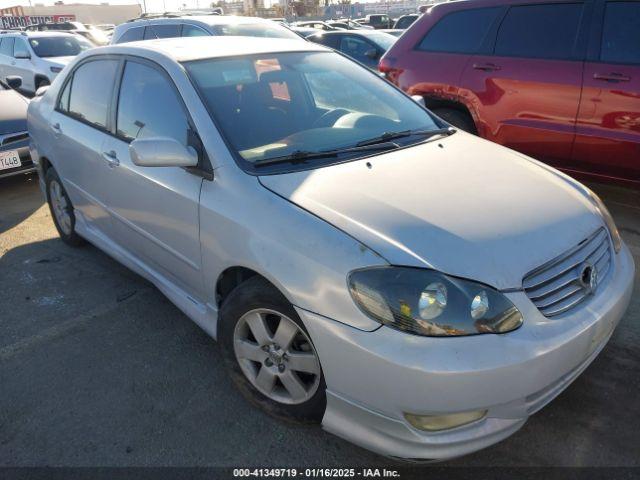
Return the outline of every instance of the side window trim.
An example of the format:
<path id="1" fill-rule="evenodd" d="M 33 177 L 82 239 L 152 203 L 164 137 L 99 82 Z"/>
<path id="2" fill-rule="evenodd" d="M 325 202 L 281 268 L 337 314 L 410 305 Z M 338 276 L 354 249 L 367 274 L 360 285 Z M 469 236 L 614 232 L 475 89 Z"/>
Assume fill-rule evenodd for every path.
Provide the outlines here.
<path id="1" fill-rule="evenodd" d="M 71 82 L 70 90 L 71 89 L 73 88 L 73 81 L 76 71 L 82 66 L 94 61 L 109 60 L 116 60 L 119 62 L 118 69 L 121 69 L 122 58 L 118 55 L 95 55 L 87 58 L 73 67 L 73 69 L 66 77 L 63 84 L 57 93 L 54 111 L 104 133 L 111 134 L 111 123 L 112 119 L 111 110 L 113 109 L 113 105 L 109 104 L 107 108 L 107 123 L 106 127 L 102 127 L 75 115 L 71 112 L 60 109 L 60 104 L 61 100 L 67 86 Z M 69 103 L 71 98 L 71 90 L 69 91 Z M 115 84 L 112 88 L 112 96 L 115 89 Z"/>
<path id="2" fill-rule="evenodd" d="M 543 3 L 536 2 L 512 4 L 506 7 L 495 30 L 492 47 L 487 55 L 509 58 L 537 59 L 555 61 L 584 61 L 586 57 L 587 41 L 590 29 L 590 22 L 593 4 L 593 0 L 558 0 L 553 2 Z M 497 55 L 495 51 L 497 44 L 498 33 L 510 10 L 516 8 L 530 6 L 539 6 L 560 5 L 563 4 L 582 4 L 582 12 L 570 58 L 557 58 L 531 57 L 519 55 Z"/>
<path id="3" fill-rule="evenodd" d="M 451 11 L 445 14 L 435 23 L 431 27 L 413 46 L 412 50 L 421 52 L 446 54 L 465 55 L 469 56 L 474 55 L 492 55 L 493 50 L 499 27 L 508 11 L 509 6 L 496 6 L 494 7 L 485 7 L 463 8 Z M 500 9 L 493 21 L 478 49 L 474 52 L 450 51 L 444 51 L 423 49 L 419 48 L 424 40 L 435 26 L 441 22 L 447 17 L 458 12 L 484 9 L 495 8 Z"/>

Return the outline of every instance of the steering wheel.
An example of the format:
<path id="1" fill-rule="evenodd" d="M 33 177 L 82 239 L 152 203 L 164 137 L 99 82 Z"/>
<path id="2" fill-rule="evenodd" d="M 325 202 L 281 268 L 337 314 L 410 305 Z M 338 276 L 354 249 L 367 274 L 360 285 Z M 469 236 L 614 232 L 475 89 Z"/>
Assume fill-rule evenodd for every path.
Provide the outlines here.
<path id="1" fill-rule="evenodd" d="M 343 116 L 349 113 L 349 111 L 341 108 L 337 108 L 326 112 L 313 122 L 312 127 L 315 128 L 329 127 L 333 126 L 338 119 Z"/>

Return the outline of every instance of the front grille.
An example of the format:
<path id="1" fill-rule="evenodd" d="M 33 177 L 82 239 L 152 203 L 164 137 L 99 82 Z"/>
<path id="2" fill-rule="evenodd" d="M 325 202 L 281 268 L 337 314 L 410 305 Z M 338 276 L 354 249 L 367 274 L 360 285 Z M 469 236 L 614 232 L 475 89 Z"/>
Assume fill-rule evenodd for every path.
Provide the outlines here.
<path id="1" fill-rule="evenodd" d="M 588 298 L 605 278 L 611 266 L 611 249 L 608 235 L 605 229 L 601 228 L 574 248 L 531 272 L 524 277 L 523 282 L 524 291 L 541 313 L 547 317 L 552 317 L 566 312 Z M 589 268 L 596 270 L 597 276 L 589 282 Z"/>
<path id="2" fill-rule="evenodd" d="M 0 146 L 7 146 L 14 143 L 27 139 L 29 137 L 28 132 L 18 132 L 4 135 L 0 135 Z"/>

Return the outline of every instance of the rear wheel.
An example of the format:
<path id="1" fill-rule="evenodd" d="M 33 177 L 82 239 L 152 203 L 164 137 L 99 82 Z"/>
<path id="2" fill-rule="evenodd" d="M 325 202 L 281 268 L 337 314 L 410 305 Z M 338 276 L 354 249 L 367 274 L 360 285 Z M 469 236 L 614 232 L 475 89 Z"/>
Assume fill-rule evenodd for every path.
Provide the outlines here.
<path id="1" fill-rule="evenodd" d="M 477 130 L 474 122 L 471 116 L 467 113 L 451 108 L 437 108 L 432 111 L 440 117 L 455 127 L 456 127 L 469 133 L 477 134 Z"/>
<path id="2" fill-rule="evenodd" d="M 67 194 L 57 173 L 53 168 L 49 168 L 46 173 L 45 180 L 47 199 L 54 224 L 62 240 L 69 245 L 74 246 L 79 246 L 85 243 L 84 239 L 77 234 L 75 230 L 75 225 L 76 221 L 73 206 Z"/>
<path id="3" fill-rule="evenodd" d="M 321 420 L 326 408 L 325 384 L 317 352 L 305 328 L 295 310 L 279 291 L 263 278 L 255 276 L 238 286 L 225 301 L 220 312 L 220 341 L 226 365 L 235 384 L 244 396 L 268 413 L 279 418 L 306 423 L 315 423 Z"/>

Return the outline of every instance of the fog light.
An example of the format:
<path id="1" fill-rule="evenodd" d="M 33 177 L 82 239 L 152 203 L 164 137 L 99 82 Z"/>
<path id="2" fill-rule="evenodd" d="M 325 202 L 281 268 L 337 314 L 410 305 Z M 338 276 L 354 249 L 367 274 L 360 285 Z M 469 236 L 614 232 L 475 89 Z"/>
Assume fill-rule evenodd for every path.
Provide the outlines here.
<path id="1" fill-rule="evenodd" d="M 482 418 L 486 415 L 487 410 L 480 410 L 478 411 L 464 412 L 441 415 L 417 415 L 404 413 L 405 418 L 414 428 L 425 431 L 439 431 L 458 427 L 473 422 Z"/>

